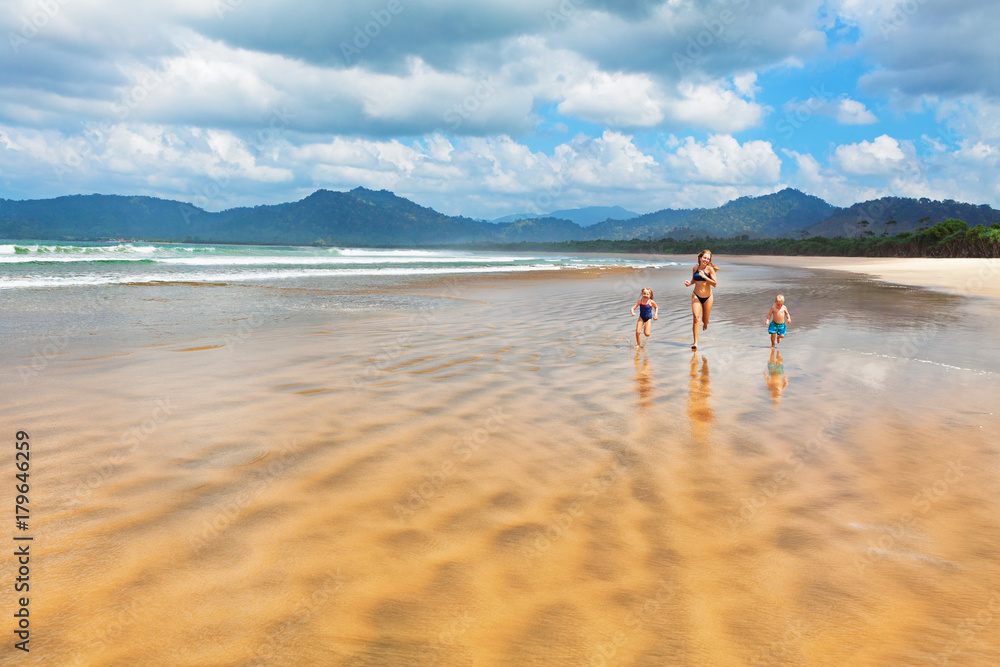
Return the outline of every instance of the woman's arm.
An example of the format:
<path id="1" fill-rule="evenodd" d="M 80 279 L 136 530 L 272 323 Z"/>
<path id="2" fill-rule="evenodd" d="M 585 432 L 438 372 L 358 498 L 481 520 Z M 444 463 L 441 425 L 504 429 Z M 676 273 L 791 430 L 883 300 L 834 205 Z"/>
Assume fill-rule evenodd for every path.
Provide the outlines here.
<path id="1" fill-rule="evenodd" d="M 717 281 L 715 277 L 715 271 L 710 266 L 705 269 L 704 274 L 708 283 L 713 287 L 717 286 Z"/>

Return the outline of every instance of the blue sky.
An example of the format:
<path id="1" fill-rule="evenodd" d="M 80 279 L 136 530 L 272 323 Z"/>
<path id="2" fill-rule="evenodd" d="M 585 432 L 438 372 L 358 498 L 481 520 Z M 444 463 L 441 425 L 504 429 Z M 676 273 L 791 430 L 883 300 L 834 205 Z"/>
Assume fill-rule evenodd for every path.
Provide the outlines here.
<path id="1" fill-rule="evenodd" d="M 841 206 L 884 196 L 926 197 L 1000 206 L 1000 55 L 994 35 L 1000 26 L 1000 4 L 992 0 L 781 0 L 638 0 L 372 1 L 178 0 L 146 6 L 112 0 L 9 0 L 0 15 L 0 198 L 30 199 L 82 193 L 139 194 L 182 200 L 209 210 L 299 200 L 317 189 L 384 188 L 445 213 L 490 219 L 513 213 L 616 204 L 641 213 L 667 208 L 707 207 L 793 187 Z"/>

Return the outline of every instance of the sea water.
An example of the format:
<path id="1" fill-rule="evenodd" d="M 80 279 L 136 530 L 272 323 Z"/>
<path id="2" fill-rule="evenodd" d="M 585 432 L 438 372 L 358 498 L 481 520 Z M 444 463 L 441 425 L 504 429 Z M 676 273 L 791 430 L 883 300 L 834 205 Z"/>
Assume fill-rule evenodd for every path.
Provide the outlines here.
<path id="1" fill-rule="evenodd" d="M 596 257 L 409 249 L 375 249 L 332 247 L 170 244 L 146 243 L 68 243 L 37 241 L 0 242 L 0 289 L 11 289 L 64 286 L 180 282 L 200 283 L 233 282 L 297 281 L 296 285 L 323 286 L 350 284 L 352 280 L 377 277 L 459 274 L 486 274 L 566 270 L 605 267 L 651 268 L 671 265 L 675 262 L 604 256 Z"/>

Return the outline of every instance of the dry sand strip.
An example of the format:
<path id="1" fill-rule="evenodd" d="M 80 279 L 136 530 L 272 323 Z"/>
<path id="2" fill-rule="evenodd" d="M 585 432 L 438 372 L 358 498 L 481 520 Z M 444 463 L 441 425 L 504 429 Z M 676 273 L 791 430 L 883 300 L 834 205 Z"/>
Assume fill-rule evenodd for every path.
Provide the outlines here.
<path id="1" fill-rule="evenodd" d="M 1000 300 L 1000 259 L 972 258 L 883 258 L 725 255 L 724 261 L 739 264 L 783 266 L 798 268 L 846 271 L 871 276 L 878 280 L 899 284 L 919 286 L 956 294 L 988 296 Z"/>

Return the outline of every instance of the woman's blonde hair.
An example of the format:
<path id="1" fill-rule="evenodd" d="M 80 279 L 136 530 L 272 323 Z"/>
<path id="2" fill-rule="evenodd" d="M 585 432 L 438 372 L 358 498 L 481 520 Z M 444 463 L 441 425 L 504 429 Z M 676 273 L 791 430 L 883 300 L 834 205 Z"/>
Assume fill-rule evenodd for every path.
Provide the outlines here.
<path id="1" fill-rule="evenodd" d="M 706 249 L 701 251 L 698 255 L 699 265 L 701 259 L 706 253 L 715 256 L 710 249 Z M 709 264 L 715 271 L 720 270 L 710 259 Z"/>

